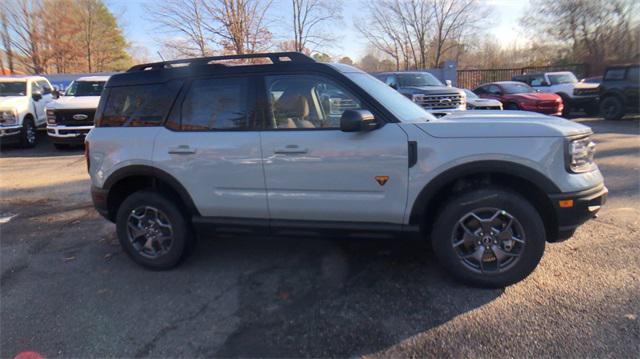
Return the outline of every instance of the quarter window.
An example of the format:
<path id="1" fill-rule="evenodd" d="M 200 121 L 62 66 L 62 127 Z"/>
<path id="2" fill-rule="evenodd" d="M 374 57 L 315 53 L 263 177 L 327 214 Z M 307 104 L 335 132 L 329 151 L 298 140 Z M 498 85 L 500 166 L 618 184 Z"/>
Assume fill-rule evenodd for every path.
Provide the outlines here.
<path id="1" fill-rule="evenodd" d="M 317 76 L 275 76 L 266 78 L 267 92 L 271 107 L 271 128 L 280 129 L 338 129 L 340 125 L 340 119 L 344 111 L 350 109 L 364 109 L 360 101 L 348 90 L 328 79 Z"/>
<path id="2" fill-rule="evenodd" d="M 629 81 L 633 81 L 637 83 L 639 80 L 640 82 L 640 67 L 636 66 L 634 67 L 630 67 L 627 72 L 627 78 Z"/>
<path id="3" fill-rule="evenodd" d="M 624 80 L 625 76 L 625 68 L 612 68 L 614 69 L 609 69 L 606 73 L 604 77 L 604 80 Z"/>

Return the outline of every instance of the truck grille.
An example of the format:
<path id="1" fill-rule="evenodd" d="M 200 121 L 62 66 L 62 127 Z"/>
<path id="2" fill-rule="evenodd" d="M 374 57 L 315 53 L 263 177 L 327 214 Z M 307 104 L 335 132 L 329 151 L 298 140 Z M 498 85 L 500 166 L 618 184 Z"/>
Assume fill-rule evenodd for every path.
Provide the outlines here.
<path id="1" fill-rule="evenodd" d="M 55 117 L 55 121 L 57 124 L 69 126 L 87 126 L 94 125 L 94 121 L 95 109 L 75 109 L 71 110 L 54 110 Z M 85 116 L 87 118 L 81 118 Z"/>
<path id="2" fill-rule="evenodd" d="M 432 95 L 414 95 L 414 102 L 426 109 L 452 109 L 456 108 L 460 106 L 465 106 L 465 99 L 462 95 L 458 94 L 436 94 Z"/>

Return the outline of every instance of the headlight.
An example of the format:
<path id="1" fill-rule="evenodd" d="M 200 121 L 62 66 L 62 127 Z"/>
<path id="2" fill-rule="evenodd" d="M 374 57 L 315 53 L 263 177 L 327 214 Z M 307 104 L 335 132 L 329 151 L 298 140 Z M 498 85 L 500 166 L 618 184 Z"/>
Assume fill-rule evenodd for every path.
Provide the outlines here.
<path id="1" fill-rule="evenodd" d="M 0 125 L 2 126 L 6 126 L 17 125 L 18 121 L 18 118 L 16 114 L 13 110 L 2 110 L 4 111 L 0 111 Z"/>
<path id="2" fill-rule="evenodd" d="M 55 112 L 56 111 L 47 109 L 46 111 L 47 121 L 48 124 L 56 124 L 56 119 Z"/>
<path id="3" fill-rule="evenodd" d="M 594 158 L 595 150 L 595 144 L 590 137 L 574 140 L 569 143 L 568 156 L 569 163 L 568 163 L 570 171 L 577 173 L 591 171 L 595 166 Z"/>

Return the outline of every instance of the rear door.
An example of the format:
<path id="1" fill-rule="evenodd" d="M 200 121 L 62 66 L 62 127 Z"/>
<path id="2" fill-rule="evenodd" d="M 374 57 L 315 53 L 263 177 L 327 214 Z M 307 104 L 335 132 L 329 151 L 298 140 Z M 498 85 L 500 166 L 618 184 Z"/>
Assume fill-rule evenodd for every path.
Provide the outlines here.
<path id="1" fill-rule="evenodd" d="M 273 221 L 284 220 L 401 223 L 406 204 L 408 177 L 408 145 L 406 133 L 395 123 L 388 123 L 375 130 L 367 132 L 341 132 L 339 123 L 342 113 L 348 109 L 372 109 L 344 85 L 324 74 L 274 75 L 265 77 L 265 97 L 269 104 L 267 129 L 262 134 L 262 148 L 270 217 Z M 372 111 L 380 122 L 385 120 Z"/>
<path id="2" fill-rule="evenodd" d="M 193 79 L 178 99 L 165 128 L 161 129 L 156 139 L 153 158 L 155 166 L 172 175 L 186 188 L 202 216 L 213 217 L 255 218 L 266 219 L 268 215 L 260 142 L 260 127 L 256 109 L 255 78 L 245 76 L 241 77 L 213 77 Z"/>

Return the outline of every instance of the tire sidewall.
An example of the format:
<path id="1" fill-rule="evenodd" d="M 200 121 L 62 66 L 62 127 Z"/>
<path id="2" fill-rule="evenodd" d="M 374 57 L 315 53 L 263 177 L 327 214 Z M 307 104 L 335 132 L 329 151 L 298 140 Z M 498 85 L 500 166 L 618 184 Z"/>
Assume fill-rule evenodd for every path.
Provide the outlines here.
<path id="1" fill-rule="evenodd" d="M 119 241 L 124 251 L 136 262 L 148 268 L 159 270 L 169 269 L 179 264 L 185 253 L 188 243 L 191 239 L 191 230 L 184 216 L 177 205 L 173 202 L 159 193 L 151 191 L 143 190 L 134 193 L 125 199 L 118 209 L 116 220 L 116 228 Z M 145 205 L 156 207 L 166 215 L 173 229 L 173 243 L 169 252 L 157 258 L 153 259 L 147 258 L 139 254 L 128 239 L 127 228 L 127 223 L 128 217 L 131 211 L 136 208 Z"/>
<path id="2" fill-rule="evenodd" d="M 517 282 L 527 277 L 536 267 L 540 261 L 544 252 L 546 237 L 544 224 L 538 212 L 526 199 L 514 192 L 498 189 L 484 189 L 464 193 L 454 197 L 444 205 L 434 225 L 431 238 L 435 254 L 438 259 L 454 276 L 471 285 L 485 287 L 503 287 Z M 519 261 L 505 272 L 493 274 L 484 274 L 476 273 L 466 268 L 458 257 L 451 243 L 451 238 L 455 227 L 462 216 L 476 209 L 491 207 L 505 210 L 517 219 L 522 226 L 525 233 L 525 245 Z"/>
<path id="3" fill-rule="evenodd" d="M 624 107 L 622 101 L 618 98 L 614 96 L 610 96 L 605 98 L 601 103 L 600 107 L 601 113 L 606 120 L 618 120 L 624 116 Z M 608 108 L 613 106 L 615 109 L 614 113 L 609 114 Z"/>

